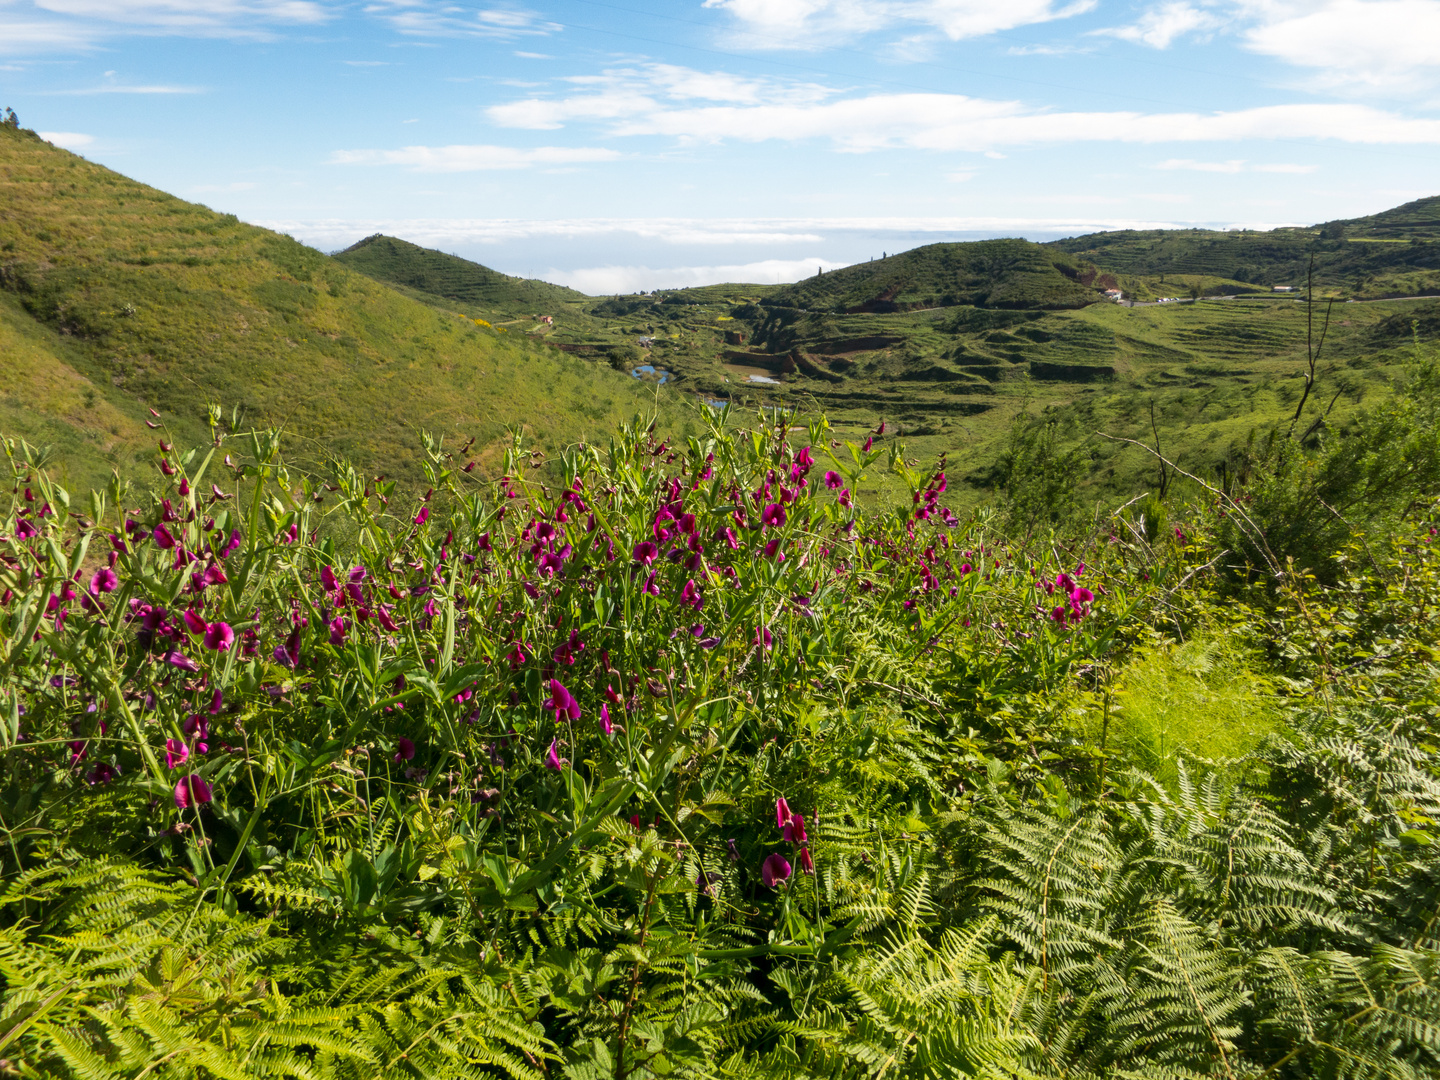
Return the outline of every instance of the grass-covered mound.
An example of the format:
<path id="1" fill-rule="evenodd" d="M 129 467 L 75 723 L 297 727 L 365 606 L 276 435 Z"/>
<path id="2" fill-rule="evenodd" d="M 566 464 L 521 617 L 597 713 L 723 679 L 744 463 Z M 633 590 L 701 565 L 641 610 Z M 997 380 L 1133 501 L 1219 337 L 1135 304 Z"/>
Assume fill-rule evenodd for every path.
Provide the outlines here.
<path id="1" fill-rule="evenodd" d="M 159 192 L 43 142 L 32 133 L 0 124 L 0 391 L 0 427 L 53 446 L 57 461 L 82 487 L 101 482 L 113 466 L 127 472 L 149 447 L 148 408 L 176 416 L 180 434 L 193 441 L 205 436 L 205 405 L 222 400 L 248 423 L 284 427 L 303 458 L 336 452 L 369 469 L 420 479 L 415 433 L 420 426 L 490 444 L 512 427 L 527 423 L 543 447 L 554 449 L 593 431 L 607 431 L 637 406 L 639 389 L 620 375 L 400 295 L 293 240 Z"/>
<path id="2" fill-rule="evenodd" d="M 486 310 L 526 312 L 544 314 L 547 308 L 590 300 L 585 294 L 546 282 L 509 276 L 472 261 L 380 234 L 365 238 L 334 256 L 337 261 L 358 272 L 383 283 L 412 290 L 427 297 L 469 305 Z"/>
<path id="3" fill-rule="evenodd" d="M 4 513 L 0 668 L 0 1017 L 3 1068 L 26 1077 L 1104 1077 L 1430 1077 L 1440 1068 L 1440 816 L 1434 659 L 1440 568 L 1430 523 L 1440 479 L 1433 372 L 1332 451 L 1290 450 L 1242 489 L 1119 509 L 1070 534 L 1011 532 L 952 514 L 944 469 L 916 466 L 888 432 L 862 444 L 771 416 L 746 427 L 717 414 L 695 439 L 662 443 L 644 421 L 564 454 L 557 478 L 539 483 L 515 451 L 489 484 L 427 441 L 430 493 L 402 503 L 339 467 L 328 511 L 263 432 L 190 454 L 166 448 L 163 497 L 63 498 L 41 473 L 20 469 Z M 895 510 L 865 509 L 882 476 L 908 493 Z"/>
<path id="4" fill-rule="evenodd" d="M 879 260 L 854 265 L 770 292 L 762 302 L 768 306 L 843 312 L 890 312 L 962 305 L 1002 308 L 1055 309 L 1079 308 L 1101 299 L 1097 290 L 1081 280 L 1087 268 L 1058 250 L 1016 238 L 965 243 L 931 244 Z"/>

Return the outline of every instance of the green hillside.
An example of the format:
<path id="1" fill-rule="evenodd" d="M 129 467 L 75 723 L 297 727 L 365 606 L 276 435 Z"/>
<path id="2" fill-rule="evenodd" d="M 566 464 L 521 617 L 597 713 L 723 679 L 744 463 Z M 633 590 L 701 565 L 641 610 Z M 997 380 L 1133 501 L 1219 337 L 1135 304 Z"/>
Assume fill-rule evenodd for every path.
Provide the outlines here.
<path id="1" fill-rule="evenodd" d="M 848 267 L 773 291 L 763 302 L 768 306 L 855 313 L 864 312 L 882 313 L 961 305 L 1001 308 L 1057 309 L 1078 308 L 1100 299 L 1080 263 L 1054 250 L 1022 240 L 1006 239 L 966 243 L 932 244 L 880 260 Z"/>
<path id="2" fill-rule="evenodd" d="M 334 258 L 349 268 L 380 282 L 481 309 L 531 311 L 549 306 L 588 301 L 589 297 L 575 290 L 541 281 L 509 276 L 472 261 L 380 234 L 375 234 L 336 254 Z"/>
<path id="3" fill-rule="evenodd" d="M 1440 295 L 1440 197 L 1430 197 L 1371 216 L 1331 222 L 1307 228 L 1284 228 L 1267 231 L 1167 230 L 1123 230 L 1081 236 L 1055 242 L 1051 247 L 1090 261 L 1114 274 L 1151 276 L 1206 275 L 1259 286 L 1303 285 L 1313 257 L 1316 285 L 1349 298 L 1368 299 L 1412 295 Z"/>
<path id="4" fill-rule="evenodd" d="M 1338 229 L 1343 231 L 1343 236 L 1350 239 L 1370 237 L 1398 240 L 1440 240 L 1440 196 L 1430 196 L 1370 216 L 1353 219 L 1343 219 L 1320 226 L 1322 232 L 1333 233 Z"/>
<path id="5" fill-rule="evenodd" d="M 129 472 L 154 448 L 146 409 L 155 408 L 187 441 L 203 438 L 206 402 L 241 411 L 242 424 L 281 425 L 316 459 L 335 452 L 395 475 L 419 478 L 419 429 L 495 443 L 511 426 L 526 425 L 547 449 L 611 427 L 643 401 L 635 382 L 499 328 L 484 329 L 458 314 L 416 302 L 291 239 L 167 195 L 45 143 L 31 132 L 0 128 L 0 431 L 53 444 L 58 465 L 77 482 L 92 482 L 115 466 Z"/>

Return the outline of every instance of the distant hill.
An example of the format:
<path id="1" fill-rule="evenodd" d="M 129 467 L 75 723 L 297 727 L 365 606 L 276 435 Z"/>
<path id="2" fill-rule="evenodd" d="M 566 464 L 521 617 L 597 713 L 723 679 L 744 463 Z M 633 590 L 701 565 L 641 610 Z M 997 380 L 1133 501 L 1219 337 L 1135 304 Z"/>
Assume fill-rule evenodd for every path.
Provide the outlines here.
<path id="1" fill-rule="evenodd" d="M 411 299 L 292 239 L 175 198 L 52 146 L 30 132 L 0 126 L 0 433 L 52 444 L 59 463 L 81 484 L 101 479 L 115 466 L 130 474 L 153 453 L 155 433 L 142 424 L 153 406 L 186 442 L 208 437 L 202 420 L 207 402 L 241 410 L 245 424 L 282 425 L 316 460 L 333 451 L 396 476 L 419 477 L 419 429 L 497 443 L 511 426 L 527 425 L 550 448 L 611 428 L 643 404 L 639 385 L 608 367 L 571 358 L 518 334 L 478 327 L 469 319 Z"/>
<path id="2" fill-rule="evenodd" d="M 542 309 L 559 304 L 591 301 L 590 297 L 575 290 L 541 281 L 509 276 L 478 263 L 381 234 L 374 234 L 333 256 L 338 262 L 377 281 L 414 290 L 419 293 L 485 309 L 545 313 Z"/>
<path id="3" fill-rule="evenodd" d="M 1093 263 L 1113 273 L 1139 276 L 1206 275 L 1264 286 L 1303 284 L 1313 256 L 1316 285 L 1343 290 L 1347 297 L 1370 299 L 1392 296 L 1440 294 L 1440 197 L 1429 197 L 1371 216 L 1330 222 L 1306 228 L 1283 228 L 1266 231 L 1172 230 L 1120 230 L 1065 239 L 1047 245 Z"/>
<path id="4" fill-rule="evenodd" d="M 1362 238 L 1369 237 L 1404 240 L 1440 240 L 1440 196 L 1432 196 L 1414 201 L 1386 211 L 1365 217 L 1335 221 L 1318 227 L 1322 234 L 1333 234 L 1338 229 L 1344 238 Z"/>
<path id="5" fill-rule="evenodd" d="M 760 302 L 766 306 L 835 311 L 839 313 L 886 313 L 965 305 L 996 308 L 1074 309 L 1101 299 L 1081 262 L 1051 248 L 1015 238 L 964 243 L 935 243 L 879 260 L 851 266 L 772 291 Z"/>

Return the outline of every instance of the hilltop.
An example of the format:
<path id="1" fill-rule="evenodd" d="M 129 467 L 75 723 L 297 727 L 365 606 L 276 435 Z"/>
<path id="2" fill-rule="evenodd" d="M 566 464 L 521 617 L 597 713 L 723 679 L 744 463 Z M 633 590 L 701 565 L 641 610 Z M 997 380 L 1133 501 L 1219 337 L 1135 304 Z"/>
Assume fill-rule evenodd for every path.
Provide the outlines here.
<path id="1" fill-rule="evenodd" d="M 478 263 L 382 234 L 375 234 L 334 255 L 336 261 L 374 280 L 420 294 L 427 299 L 436 298 L 488 311 L 530 311 L 551 306 L 590 301 L 590 297 L 575 290 L 541 281 L 509 276 Z"/>
<path id="2" fill-rule="evenodd" d="M 421 303 L 289 238 L 161 192 L 50 145 L 28 131 L 0 127 L 0 431 L 53 445 L 57 459 L 77 483 L 93 483 L 114 468 L 129 473 L 154 450 L 153 434 L 143 423 L 152 407 L 187 441 L 203 438 L 206 403 L 237 411 L 242 425 L 282 425 L 315 460 L 342 454 L 364 466 L 419 479 L 419 430 L 495 445 L 511 427 L 529 426 L 542 448 L 554 448 L 611 427 L 644 403 L 637 385 L 602 365 L 586 364 L 502 328 L 482 328 L 455 311 Z"/>
<path id="3" fill-rule="evenodd" d="M 1096 271 L 1061 252 L 1016 238 L 965 243 L 935 243 L 876 261 L 858 264 L 775 290 L 762 302 L 767 306 L 833 311 L 837 313 L 887 313 L 964 305 L 997 308 L 1052 309 L 1079 308 L 1100 299 L 1092 285 Z"/>

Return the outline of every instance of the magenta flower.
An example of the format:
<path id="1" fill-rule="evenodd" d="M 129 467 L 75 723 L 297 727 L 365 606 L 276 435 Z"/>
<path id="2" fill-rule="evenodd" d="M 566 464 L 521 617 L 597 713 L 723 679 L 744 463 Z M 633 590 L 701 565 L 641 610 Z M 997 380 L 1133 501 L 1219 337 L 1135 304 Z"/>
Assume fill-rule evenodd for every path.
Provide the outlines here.
<path id="1" fill-rule="evenodd" d="M 183 614 L 183 620 L 188 630 L 193 634 L 200 635 L 206 632 L 208 625 L 204 619 L 196 612 L 192 609 L 187 609 Z"/>
<path id="2" fill-rule="evenodd" d="M 292 669 L 298 667 L 300 655 L 300 629 L 296 626 L 288 636 L 284 644 L 276 647 L 273 655 L 277 662 Z"/>
<path id="3" fill-rule="evenodd" d="M 228 651 L 233 644 L 235 636 L 233 630 L 227 623 L 217 622 L 209 625 L 205 632 L 204 644 L 207 649 L 221 652 Z"/>
<path id="4" fill-rule="evenodd" d="M 180 764 L 186 761 L 189 755 L 189 749 L 183 741 L 171 738 L 165 742 L 166 754 L 166 764 L 168 769 L 174 769 Z"/>
<path id="5" fill-rule="evenodd" d="M 338 616 L 328 624 L 330 644 L 338 647 L 345 644 L 347 629 L 346 620 Z"/>
<path id="6" fill-rule="evenodd" d="M 656 572 L 652 571 L 648 576 L 642 588 L 642 592 L 658 597 L 661 593 L 658 585 Z"/>
<path id="7" fill-rule="evenodd" d="M 89 587 L 90 594 L 96 596 L 113 591 L 118 585 L 118 578 L 113 569 L 109 567 L 102 567 L 92 576 Z"/>
<path id="8" fill-rule="evenodd" d="M 742 546 L 732 528 L 727 527 L 723 529 L 723 537 L 726 544 L 731 550 L 738 550 Z"/>
<path id="9" fill-rule="evenodd" d="M 17 521 L 16 532 L 18 539 L 27 539 L 32 538 L 38 535 L 38 531 L 30 521 L 23 518 Z"/>
<path id="10" fill-rule="evenodd" d="M 807 847 L 801 847 L 798 853 L 797 858 L 801 870 L 808 875 L 813 875 L 815 872 L 812 856 Z"/>
<path id="11" fill-rule="evenodd" d="M 223 691 L 217 687 L 213 692 L 209 712 L 212 715 L 219 715 L 223 704 Z"/>
<path id="12" fill-rule="evenodd" d="M 644 566 L 650 566 L 658 556 L 659 552 L 658 546 L 653 541 L 643 541 L 636 544 L 632 551 L 632 557 L 634 561 Z"/>
<path id="13" fill-rule="evenodd" d="M 763 553 L 766 558 L 784 562 L 784 556 L 781 550 L 781 540 L 777 537 L 766 543 L 763 549 Z"/>
<path id="14" fill-rule="evenodd" d="M 200 670 L 199 665 L 192 660 L 175 650 L 169 650 L 162 658 L 162 662 L 179 669 L 191 672 L 196 672 Z"/>
<path id="15" fill-rule="evenodd" d="M 563 764 L 558 754 L 558 743 L 553 738 L 546 757 L 546 767 L 558 772 L 562 770 Z"/>
<path id="16" fill-rule="evenodd" d="M 840 489 L 843 485 L 843 479 L 840 474 L 830 469 L 824 475 L 824 483 L 827 488 L 833 490 Z"/>
<path id="17" fill-rule="evenodd" d="M 602 704 L 601 710 L 599 715 L 600 723 L 603 733 L 608 736 L 613 733 L 613 726 L 609 713 L 608 704 Z"/>
<path id="18" fill-rule="evenodd" d="M 413 520 L 416 526 L 422 525 L 428 520 L 429 512 L 428 506 L 422 506 Z"/>
<path id="19" fill-rule="evenodd" d="M 792 873 L 792 866 L 780 853 L 773 853 L 764 860 L 762 867 L 762 880 L 766 887 L 774 889 L 789 879 Z"/>
<path id="20" fill-rule="evenodd" d="M 578 720 L 582 714 L 577 701 L 559 681 L 552 678 L 550 682 L 551 697 L 543 703 L 542 708 L 552 710 L 557 721 L 565 720 L 569 721 Z"/>
<path id="21" fill-rule="evenodd" d="M 177 808 L 184 809 L 193 806 L 197 807 L 211 802 L 213 795 L 211 787 L 204 779 L 192 774 L 181 778 L 174 787 L 174 798 Z"/>
<path id="22" fill-rule="evenodd" d="M 1094 595 L 1092 591 L 1082 586 L 1078 586 L 1071 591 L 1070 596 L 1073 604 L 1078 605 L 1088 603 L 1094 601 Z"/>
<path id="23" fill-rule="evenodd" d="M 791 818 L 782 828 L 782 838 L 787 841 L 802 845 L 808 842 L 808 836 L 806 832 L 803 815 L 794 814 Z"/>
<path id="24" fill-rule="evenodd" d="M 777 828 L 783 829 L 789 822 L 793 816 L 786 799 L 783 796 L 776 799 L 776 808 Z"/>
<path id="25" fill-rule="evenodd" d="M 693 579 L 686 581 L 681 594 L 681 604 L 691 607 L 698 612 L 703 608 L 703 600 L 696 584 Z"/>
<path id="26" fill-rule="evenodd" d="M 154 529 L 152 533 L 153 538 L 159 547 L 166 550 L 172 549 L 175 545 L 174 539 L 171 533 L 166 528 L 164 524 L 158 524 Z"/>
<path id="27" fill-rule="evenodd" d="M 771 632 L 767 628 L 761 627 L 757 627 L 752 638 L 752 645 L 769 650 L 772 646 L 773 640 Z"/>
<path id="28" fill-rule="evenodd" d="M 771 503 L 763 509 L 761 519 L 762 525 L 766 527 L 780 527 L 784 525 L 787 519 L 786 511 L 780 503 Z"/>
<path id="29" fill-rule="evenodd" d="M 322 584 L 327 592 L 333 592 L 337 590 L 339 586 L 338 581 L 330 565 L 324 565 L 321 571 L 321 578 Z"/>
<path id="30" fill-rule="evenodd" d="M 392 759 L 397 763 L 413 760 L 416 751 L 413 742 L 407 738 L 400 736 L 397 740 L 397 749 Z"/>

